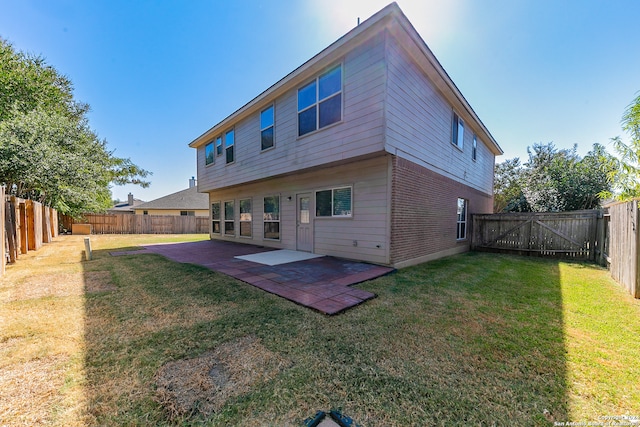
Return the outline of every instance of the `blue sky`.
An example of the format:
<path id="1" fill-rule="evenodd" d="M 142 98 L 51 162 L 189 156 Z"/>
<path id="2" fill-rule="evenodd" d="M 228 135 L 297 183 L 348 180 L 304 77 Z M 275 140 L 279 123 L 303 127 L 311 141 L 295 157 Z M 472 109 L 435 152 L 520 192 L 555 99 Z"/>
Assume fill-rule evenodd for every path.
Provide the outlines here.
<path id="1" fill-rule="evenodd" d="M 209 1 L 37 0 L 0 0 L 0 36 L 10 41 L 16 49 L 40 55 L 74 82 L 76 99 L 91 104 L 90 125 L 119 157 L 130 157 L 134 163 L 153 172 L 151 188 L 125 186 L 112 188 L 114 198 L 125 200 L 129 191 L 145 202 L 188 187 L 188 179 L 196 173 L 195 151 L 187 144 L 354 27 L 359 16 L 362 21 L 389 3 L 385 0 Z M 553 142 L 562 149 L 578 144 L 578 152 L 584 156 L 594 142 L 608 144 L 610 138 L 622 134 L 619 122 L 624 110 L 640 90 L 640 34 L 637 21 L 640 12 L 639 0 L 424 0 L 420 1 L 398 0 L 399 5 L 506 153 L 496 161 L 517 157 L 526 158 L 526 147 L 539 142 Z"/>

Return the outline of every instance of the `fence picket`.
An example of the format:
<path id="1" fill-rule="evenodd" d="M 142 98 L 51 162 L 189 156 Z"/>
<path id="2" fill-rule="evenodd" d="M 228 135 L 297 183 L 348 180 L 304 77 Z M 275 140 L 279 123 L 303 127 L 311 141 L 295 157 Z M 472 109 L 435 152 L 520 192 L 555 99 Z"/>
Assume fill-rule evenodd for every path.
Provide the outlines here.
<path id="1" fill-rule="evenodd" d="M 5 225 L 5 205 L 2 203 L 0 203 L 0 276 L 4 275 L 5 271 L 5 264 L 6 260 L 5 249 L 5 238 L 6 234 Z M 5 187 L 3 184 L 0 188 L 0 201 L 5 200 Z"/>

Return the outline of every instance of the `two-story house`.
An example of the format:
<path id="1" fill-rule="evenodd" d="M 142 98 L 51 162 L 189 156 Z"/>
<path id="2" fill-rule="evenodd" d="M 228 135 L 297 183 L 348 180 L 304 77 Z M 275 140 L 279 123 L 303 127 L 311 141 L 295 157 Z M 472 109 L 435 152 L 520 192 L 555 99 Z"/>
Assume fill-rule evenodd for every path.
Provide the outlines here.
<path id="1" fill-rule="evenodd" d="M 494 159 L 502 150 L 401 10 L 394 2 L 358 26 L 190 143 L 197 151 L 198 190 L 209 194 L 212 238 L 310 252 L 400 267 L 470 250 L 470 214 L 492 212 Z"/>

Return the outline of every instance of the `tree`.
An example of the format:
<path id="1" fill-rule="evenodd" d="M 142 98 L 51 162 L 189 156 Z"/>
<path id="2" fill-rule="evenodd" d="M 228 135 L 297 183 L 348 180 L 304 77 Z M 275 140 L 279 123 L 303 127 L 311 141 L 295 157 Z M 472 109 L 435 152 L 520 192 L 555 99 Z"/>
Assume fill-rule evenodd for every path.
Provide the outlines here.
<path id="1" fill-rule="evenodd" d="M 35 56 L 21 52 L 16 52 L 10 43 L 0 38 L 0 122 L 9 118 L 17 113 L 25 113 L 39 107 L 48 111 L 52 111 L 67 116 L 82 119 L 89 110 L 89 105 L 75 101 L 73 97 L 73 85 L 67 77 L 58 73 L 54 68 L 48 65 L 42 57 Z"/>
<path id="2" fill-rule="evenodd" d="M 535 211 L 539 212 L 552 211 L 566 211 L 597 208 L 601 203 L 600 193 L 610 188 L 609 175 L 611 158 L 602 145 L 594 144 L 593 149 L 583 158 L 577 155 L 577 147 L 559 150 L 551 143 L 546 144 L 535 144 L 528 149 L 529 161 L 521 166 L 518 159 L 508 160 L 496 167 L 495 211 Z"/>
<path id="3" fill-rule="evenodd" d="M 513 159 L 508 159 L 503 162 L 496 165 L 494 176 L 494 212 L 527 212 L 531 210 L 522 190 L 523 176 L 523 167 L 518 157 Z"/>
<path id="4" fill-rule="evenodd" d="M 640 94 L 627 107 L 622 117 L 622 129 L 629 135 L 630 139 L 629 144 L 625 144 L 619 136 L 611 139 L 614 149 L 618 157 L 610 160 L 611 164 L 609 176 L 610 180 L 614 183 L 613 188 L 608 191 L 603 192 L 602 197 L 611 198 L 615 198 L 619 200 L 629 200 L 633 198 L 640 197 Z"/>
<path id="5" fill-rule="evenodd" d="M 111 206 L 110 185 L 132 183 L 145 187 L 150 184 L 144 180 L 150 173 L 132 163 L 130 159 L 116 157 L 108 150 L 106 141 L 100 140 L 90 128 L 86 116 L 90 106 L 73 100 L 71 82 L 45 63 L 42 59 L 15 52 L 10 44 L 0 39 L 0 182 L 7 186 L 8 193 L 42 202 L 56 208 L 59 212 L 76 216 L 86 212 L 101 211 Z"/>

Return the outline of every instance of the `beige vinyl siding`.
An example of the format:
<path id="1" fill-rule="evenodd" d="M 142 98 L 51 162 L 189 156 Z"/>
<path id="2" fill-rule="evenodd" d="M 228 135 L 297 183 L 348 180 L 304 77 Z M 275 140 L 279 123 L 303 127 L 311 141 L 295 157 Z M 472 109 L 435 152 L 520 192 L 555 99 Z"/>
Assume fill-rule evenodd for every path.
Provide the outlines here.
<path id="1" fill-rule="evenodd" d="M 385 83 L 384 48 L 384 35 L 380 34 L 352 50 L 343 58 L 336 60 L 327 65 L 343 64 L 343 121 L 302 137 L 297 136 L 297 86 L 275 100 L 266 100 L 251 116 L 234 124 L 235 132 L 235 163 L 227 165 L 222 157 L 216 157 L 214 165 L 205 165 L 205 145 L 197 148 L 198 191 L 206 192 L 218 188 L 249 182 L 377 152 L 383 152 Z M 262 152 L 260 148 L 259 114 L 262 109 L 272 103 L 275 107 L 275 148 Z M 225 133 L 230 126 L 220 130 Z"/>
<path id="2" fill-rule="evenodd" d="M 323 254 L 383 264 L 388 264 L 389 256 L 388 230 L 389 212 L 388 176 L 390 156 L 382 154 L 378 157 L 346 163 L 342 165 L 302 172 L 292 176 L 275 178 L 255 183 L 210 192 L 210 202 L 251 198 L 253 209 L 252 238 L 233 238 L 213 234 L 211 238 L 255 244 L 278 248 L 296 249 L 296 194 L 309 193 L 314 197 L 317 190 L 346 186 L 352 186 L 352 218 L 313 218 L 314 232 L 314 253 Z M 280 241 L 263 240 L 263 197 L 269 195 L 280 195 Z"/>
<path id="3" fill-rule="evenodd" d="M 452 108 L 435 86 L 411 59 L 393 36 L 387 38 L 387 55 L 388 81 L 386 114 L 387 126 L 386 151 L 421 165 L 431 170 L 488 194 L 493 194 L 493 170 L 495 157 L 479 136 L 476 162 L 472 160 L 472 143 L 475 125 L 471 120 L 464 120 L 464 142 L 462 151 L 451 143 Z"/>

